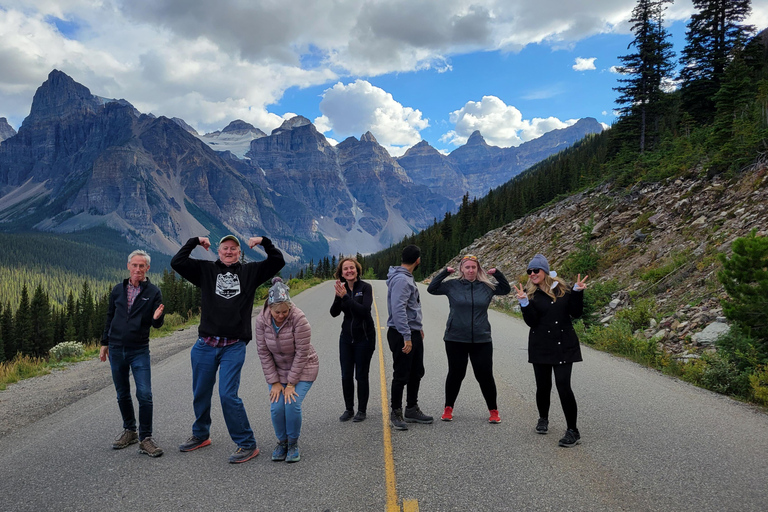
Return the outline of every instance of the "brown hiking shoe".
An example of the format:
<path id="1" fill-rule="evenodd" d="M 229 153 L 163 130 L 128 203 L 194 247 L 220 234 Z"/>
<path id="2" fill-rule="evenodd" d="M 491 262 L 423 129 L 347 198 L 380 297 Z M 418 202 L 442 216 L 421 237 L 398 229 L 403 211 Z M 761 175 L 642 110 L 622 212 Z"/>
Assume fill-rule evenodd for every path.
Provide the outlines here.
<path id="1" fill-rule="evenodd" d="M 152 437 L 148 437 L 140 442 L 138 452 L 141 454 L 146 454 L 152 457 L 158 457 L 163 455 L 163 451 L 156 443 Z"/>
<path id="2" fill-rule="evenodd" d="M 112 449 L 121 449 L 125 448 L 130 445 L 138 442 L 138 435 L 136 431 L 128 430 L 126 429 L 115 441 L 112 445 Z"/>

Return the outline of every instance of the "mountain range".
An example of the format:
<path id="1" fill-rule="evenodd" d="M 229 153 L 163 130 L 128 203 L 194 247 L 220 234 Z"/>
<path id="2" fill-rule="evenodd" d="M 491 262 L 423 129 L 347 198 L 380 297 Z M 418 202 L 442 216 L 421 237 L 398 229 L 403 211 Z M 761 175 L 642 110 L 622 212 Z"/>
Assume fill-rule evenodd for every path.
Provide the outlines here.
<path id="1" fill-rule="evenodd" d="M 332 146 L 307 118 L 296 116 L 268 134 L 238 119 L 220 131 L 201 135 L 181 119 L 141 113 L 127 101 L 98 97 L 64 73 L 55 69 L 34 94 L 30 114 L 16 132 L 0 117 L 0 230 L 17 232 L 31 230 L 65 233 L 106 226 L 119 232 L 133 244 L 172 254 L 191 236 L 209 236 L 214 240 L 230 231 L 244 238 L 263 234 L 271 237 L 287 254 L 289 261 L 300 262 L 332 254 L 369 253 L 382 249 L 457 209 L 464 196 L 480 197 L 537 162 L 604 128 L 595 120 L 588 117 L 563 130 L 556 130 L 513 149 L 489 146 L 478 131 L 462 146 L 445 156 L 423 140 L 399 158 L 392 158 L 370 132 Z"/>

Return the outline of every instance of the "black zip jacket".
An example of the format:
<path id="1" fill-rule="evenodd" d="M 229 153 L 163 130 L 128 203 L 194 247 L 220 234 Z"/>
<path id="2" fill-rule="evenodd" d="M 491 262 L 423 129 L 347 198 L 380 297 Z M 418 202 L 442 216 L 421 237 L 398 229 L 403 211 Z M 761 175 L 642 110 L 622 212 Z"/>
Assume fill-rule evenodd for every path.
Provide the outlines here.
<path id="1" fill-rule="evenodd" d="M 133 347 L 148 345 L 150 327 L 160 328 L 164 322 L 164 313 L 157 321 L 153 318 L 155 311 L 162 303 L 162 295 L 160 289 L 153 285 L 147 277 L 140 285 L 141 290 L 135 299 L 130 311 L 128 311 L 127 298 L 127 288 L 129 279 L 125 279 L 122 283 L 117 284 L 110 293 L 107 317 L 100 345 L 106 346 L 111 345 Z"/>
<path id="2" fill-rule="evenodd" d="M 185 244 L 171 260 L 171 267 L 180 275 L 196 286 L 201 288 L 201 318 L 198 331 L 200 337 L 218 336 L 249 342 L 252 337 L 252 313 L 256 288 L 275 275 L 285 264 L 282 254 L 267 237 L 262 237 L 261 245 L 267 254 L 267 259 L 261 262 L 237 263 L 227 266 L 219 260 L 215 262 L 190 258 L 191 251 L 200 244 L 198 237 L 192 237 Z"/>
<path id="3" fill-rule="evenodd" d="M 372 288 L 370 284 L 358 279 L 350 290 L 345 280 L 344 285 L 348 293 L 342 298 L 334 296 L 334 301 L 330 309 L 331 317 L 338 317 L 343 311 L 344 315 L 341 330 L 341 339 L 350 343 L 369 342 L 375 346 L 376 333 L 371 311 L 373 300 Z"/>
<path id="4" fill-rule="evenodd" d="M 432 281 L 427 288 L 428 293 L 435 295 L 446 295 L 449 300 L 450 309 L 443 341 L 471 343 L 486 343 L 491 342 L 491 327 L 488 318 L 488 308 L 494 295 L 506 295 L 511 291 L 511 287 L 502 272 L 497 269 L 493 276 L 498 282 L 495 290 L 479 280 L 469 281 L 462 279 L 445 280 L 449 275 L 447 269 L 443 269 Z"/>

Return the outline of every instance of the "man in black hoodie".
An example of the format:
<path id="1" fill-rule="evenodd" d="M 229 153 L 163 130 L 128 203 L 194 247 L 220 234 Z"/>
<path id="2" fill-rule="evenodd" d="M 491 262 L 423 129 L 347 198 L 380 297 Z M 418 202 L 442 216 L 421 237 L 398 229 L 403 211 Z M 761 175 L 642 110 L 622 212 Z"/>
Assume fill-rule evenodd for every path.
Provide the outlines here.
<path id="1" fill-rule="evenodd" d="M 241 371 L 245 358 L 247 343 L 252 339 L 251 318 L 256 288 L 276 274 L 285 264 L 282 254 L 267 237 L 252 237 L 247 241 L 250 248 L 261 245 L 268 257 L 262 262 L 240 263 L 240 242 L 234 235 L 227 235 L 220 240 L 218 251 L 219 259 L 215 262 L 190 258 L 191 251 L 199 245 L 208 251 L 211 245 L 207 237 L 192 237 L 171 260 L 171 267 L 180 275 L 201 289 L 201 318 L 199 326 L 199 337 L 191 352 L 195 420 L 190 438 L 178 448 L 181 452 L 187 452 L 210 445 L 211 399 L 217 373 L 219 373 L 219 391 L 223 414 L 230 435 L 237 447 L 229 459 L 229 463 L 243 463 L 255 457 L 260 453 L 244 407 L 238 395 Z"/>
<path id="2" fill-rule="evenodd" d="M 152 437 L 153 404 L 152 399 L 149 342 L 150 325 L 158 329 L 164 322 L 164 309 L 161 292 L 157 286 L 151 284 L 145 273 L 150 269 L 150 257 L 145 251 L 137 250 L 129 254 L 127 267 L 131 276 L 114 287 L 110 295 L 106 323 L 101 340 L 100 361 L 109 359 L 119 407 L 123 420 L 123 432 L 111 446 L 115 449 L 121 449 L 139 441 L 139 452 L 156 458 L 164 453 L 157 445 Z M 139 406 L 139 426 L 137 435 L 135 414 L 131 395 L 129 375 L 133 372 Z"/>

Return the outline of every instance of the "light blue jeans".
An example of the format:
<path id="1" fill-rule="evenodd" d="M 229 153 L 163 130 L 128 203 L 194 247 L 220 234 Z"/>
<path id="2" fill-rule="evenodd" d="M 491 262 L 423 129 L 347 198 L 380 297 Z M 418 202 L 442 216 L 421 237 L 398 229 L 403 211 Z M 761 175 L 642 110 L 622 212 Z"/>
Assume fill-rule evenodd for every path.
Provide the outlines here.
<path id="1" fill-rule="evenodd" d="M 309 381 L 301 381 L 294 386 L 298 395 L 297 400 L 287 405 L 282 394 L 275 403 L 271 403 L 271 415 L 274 430 L 279 442 L 285 442 L 294 443 L 298 441 L 300 434 L 302 422 L 302 406 L 303 400 L 313 383 Z M 272 385 L 270 383 L 269 388 L 271 392 Z"/>

